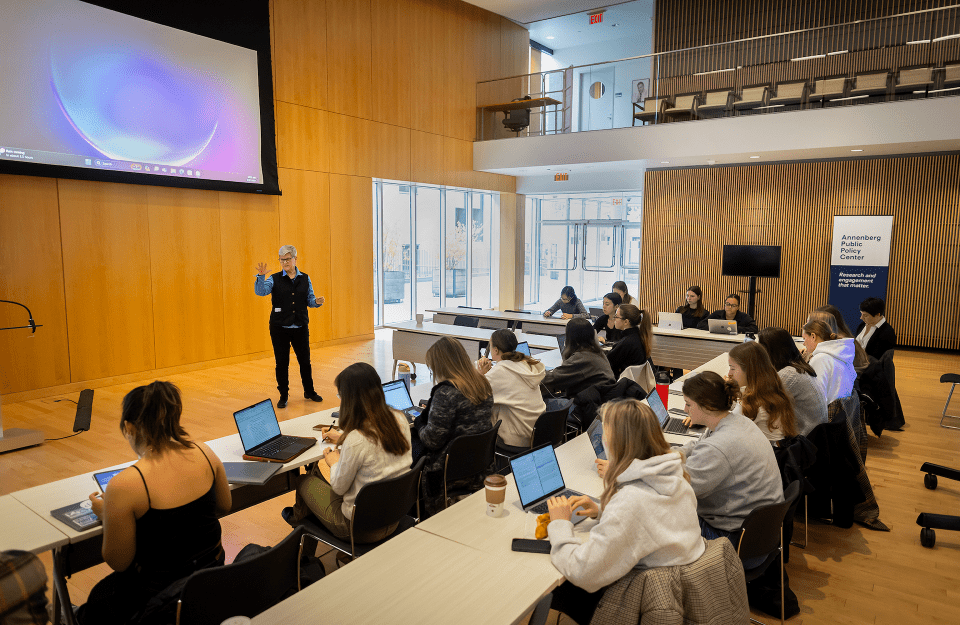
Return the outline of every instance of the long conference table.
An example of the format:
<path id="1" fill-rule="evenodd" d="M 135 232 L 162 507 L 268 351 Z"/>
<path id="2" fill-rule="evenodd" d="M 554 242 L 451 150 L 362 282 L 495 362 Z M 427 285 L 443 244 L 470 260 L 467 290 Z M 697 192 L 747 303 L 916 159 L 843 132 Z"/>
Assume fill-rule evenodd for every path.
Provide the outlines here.
<path id="1" fill-rule="evenodd" d="M 657 366 L 672 368 L 691 370 L 721 354 L 725 354 L 737 344 L 745 340 L 746 334 L 726 335 L 692 328 L 681 330 L 653 327 L 653 345 L 651 357 Z M 461 308 L 441 308 L 426 311 L 433 314 L 434 322 L 451 323 L 454 317 L 461 316 L 473 317 L 505 324 L 511 322 L 520 322 L 523 332 L 547 334 L 562 334 L 569 320 L 560 318 L 546 318 L 541 315 Z M 405 358 L 397 358 L 395 351 L 395 360 L 409 360 Z M 401 324 L 391 324 L 386 327 L 395 327 Z M 493 330 L 486 330 L 489 334 Z"/>

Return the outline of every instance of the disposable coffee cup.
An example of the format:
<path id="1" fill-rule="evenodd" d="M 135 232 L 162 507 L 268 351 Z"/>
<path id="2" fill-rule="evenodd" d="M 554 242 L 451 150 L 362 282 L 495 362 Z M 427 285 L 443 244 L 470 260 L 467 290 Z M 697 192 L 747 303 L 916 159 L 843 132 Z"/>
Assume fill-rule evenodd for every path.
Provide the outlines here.
<path id="1" fill-rule="evenodd" d="M 506 488 L 506 478 L 498 474 L 494 474 L 486 478 L 484 484 L 487 504 L 487 508 L 486 512 L 488 516 L 499 517 L 502 515 Z"/>
<path id="2" fill-rule="evenodd" d="M 252 621 L 249 617 L 245 616 L 235 616 L 227 619 L 222 622 L 221 625 L 250 625 Z"/>
<path id="3" fill-rule="evenodd" d="M 416 314 L 416 321 L 417 325 L 422 325 L 424 321 L 424 314 Z"/>

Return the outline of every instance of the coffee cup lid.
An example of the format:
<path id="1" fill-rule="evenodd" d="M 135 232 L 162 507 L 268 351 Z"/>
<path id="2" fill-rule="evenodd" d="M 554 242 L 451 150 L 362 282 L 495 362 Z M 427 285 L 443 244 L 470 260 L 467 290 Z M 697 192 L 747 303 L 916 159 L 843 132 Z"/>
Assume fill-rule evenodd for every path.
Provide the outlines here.
<path id="1" fill-rule="evenodd" d="M 487 477 L 484 483 L 492 487 L 500 487 L 506 485 L 506 478 L 503 476 L 498 474 L 494 474 Z"/>

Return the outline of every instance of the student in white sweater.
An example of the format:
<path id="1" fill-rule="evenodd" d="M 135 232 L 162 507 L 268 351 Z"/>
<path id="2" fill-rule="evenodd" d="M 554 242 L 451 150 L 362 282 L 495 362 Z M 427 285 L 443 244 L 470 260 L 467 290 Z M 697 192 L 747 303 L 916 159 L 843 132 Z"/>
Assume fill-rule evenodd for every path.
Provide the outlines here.
<path id="1" fill-rule="evenodd" d="M 851 338 L 839 338 L 824 322 L 817 320 L 810 320 L 802 327 L 802 336 L 806 350 L 805 357 L 816 372 L 818 384 L 823 392 L 828 405 L 837 399 L 848 397 L 852 393 L 857 374 L 854 367 L 855 349 L 855 340 Z"/>
<path id="2" fill-rule="evenodd" d="M 607 403 L 602 408 L 603 442 L 609 461 L 603 476 L 604 487 L 599 506 L 587 497 L 555 497 L 547 501 L 551 520 L 548 526 L 552 562 L 567 579 L 554 593 L 553 608 L 562 611 L 579 623 L 588 623 L 606 587 L 617 581 L 632 569 L 689 564 L 697 560 L 705 549 L 700 533 L 696 511 L 696 498 L 685 469 L 683 456 L 670 448 L 651 409 L 634 398 Z M 573 534 L 572 511 L 579 506 L 584 508 L 576 513 L 600 519 L 591 530 L 589 540 L 583 543 Z"/>
<path id="3" fill-rule="evenodd" d="M 334 380 L 341 400 L 339 422 L 342 431 L 331 430 L 325 433 L 324 440 L 334 443 L 336 447 L 325 449 L 322 461 L 329 467 L 329 483 L 317 466 L 302 480 L 298 490 L 294 515 L 297 521 L 312 513 L 320 523 L 338 538 L 350 539 L 350 523 L 357 494 L 364 485 L 398 476 L 409 470 L 412 462 L 410 429 L 406 418 L 399 412 L 387 406 L 379 377 L 375 369 L 367 363 L 355 363 L 342 371 Z M 375 542 L 395 531 L 397 523 L 393 525 L 354 535 L 355 541 L 361 543 Z"/>
<path id="4" fill-rule="evenodd" d="M 481 358 L 477 363 L 477 369 L 485 375 L 493 390 L 493 420 L 501 422 L 498 436 L 502 445 L 517 448 L 529 448 L 534 425 L 539 417 L 546 409 L 539 386 L 545 375 L 545 367 L 540 361 L 516 351 L 518 344 L 515 334 L 506 328 L 493 332 L 490 341 L 490 358 Z"/>
<path id="5" fill-rule="evenodd" d="M 740 386 L 741 396 L 733 411 L 734 414 L 741 414 L 752 420 L 768 440 L 775 443 L 782 439 L 797 436 L 797 430 L 793 402 L 783 385 L 765 349 L 755 341 L 738 344 L 728 353 L 729 365 L 729 376 Z"/>

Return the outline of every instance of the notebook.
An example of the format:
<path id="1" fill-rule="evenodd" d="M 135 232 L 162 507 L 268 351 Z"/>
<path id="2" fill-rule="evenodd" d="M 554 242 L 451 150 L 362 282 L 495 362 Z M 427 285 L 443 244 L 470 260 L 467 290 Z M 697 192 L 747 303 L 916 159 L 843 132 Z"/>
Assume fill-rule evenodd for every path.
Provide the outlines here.
<path id="1" fill-rule="evenodd" d="M 708 319 L 708 326 L 710 334 L 711 333 L 735 335 L 738 333 L 736 321 L 730 321 L 723 319 Z"/>
<path id="2" fill-rule="evenodd" d="M 658 314 L 658 327 L 664 329 L 683 330 L 682 314 L 678 313 L 660 312 Z"/>
<path id="3" fill-rule="evenodd" d="M 664 434 L 672 434 L 687 438 L 681 442 L 688 442 L 689 438 L 700 439 L 706 432 L 706 428 L 702 426 L 685 426 L 682 418 L 671 417 L 670 413 L 663 404 L 658 392 L 653 392 L 648 395 L 645 400 L 652 410 L 660 423 Z M 675 411 L 680 414 L 684 415 L 683 411 Z M 668 442 L 677 442 L 672 441 L 668 438 Z"/>
<path id="4" fill-rule="evenodd" d="M 387 405 L 402 412 L 410 423 L 421 413 L 420 409 L 414 405 L 404 380 L 393 380 L 382 384 L 384 394 Z"/>
<path id="5" fill-rule="evenodd" d="M 529 346 L 528 342 L 525 341 L 518 343 L 517 347 L 515 351 L 523 354 L 527 356 L 531 355 Z"/>
<path id="6" fill-rule="evenodd" d="M 539 515 L 548 512 L 547 501 L 550 497 L 559 496 L 571 497 L 583 494 L 566 488 L 554 450 L 550 442 L 509 459 L 523 510 Z M 578 506 L 570 520 L 575 524 L 586 518 L 575 513 L 583 508 Z"/>
<path id="7" fill-rule="evenodd" d="M 244 450 L 243 459 L 250 460 L 285 463 L 295 458 L 317 443 L 316 439 L 311 437 L 286 436 L 282 435 L 272 402 L 269 398 L 254 405 L 233 413 Z"/>
<path id="8" fill-rule="evenodd" d="M 255 485 L 263 485 L 278 472 L 282 465 L 275 463 L 249 462 L 223 462 L 228 483 L 234 484 Z"/>

